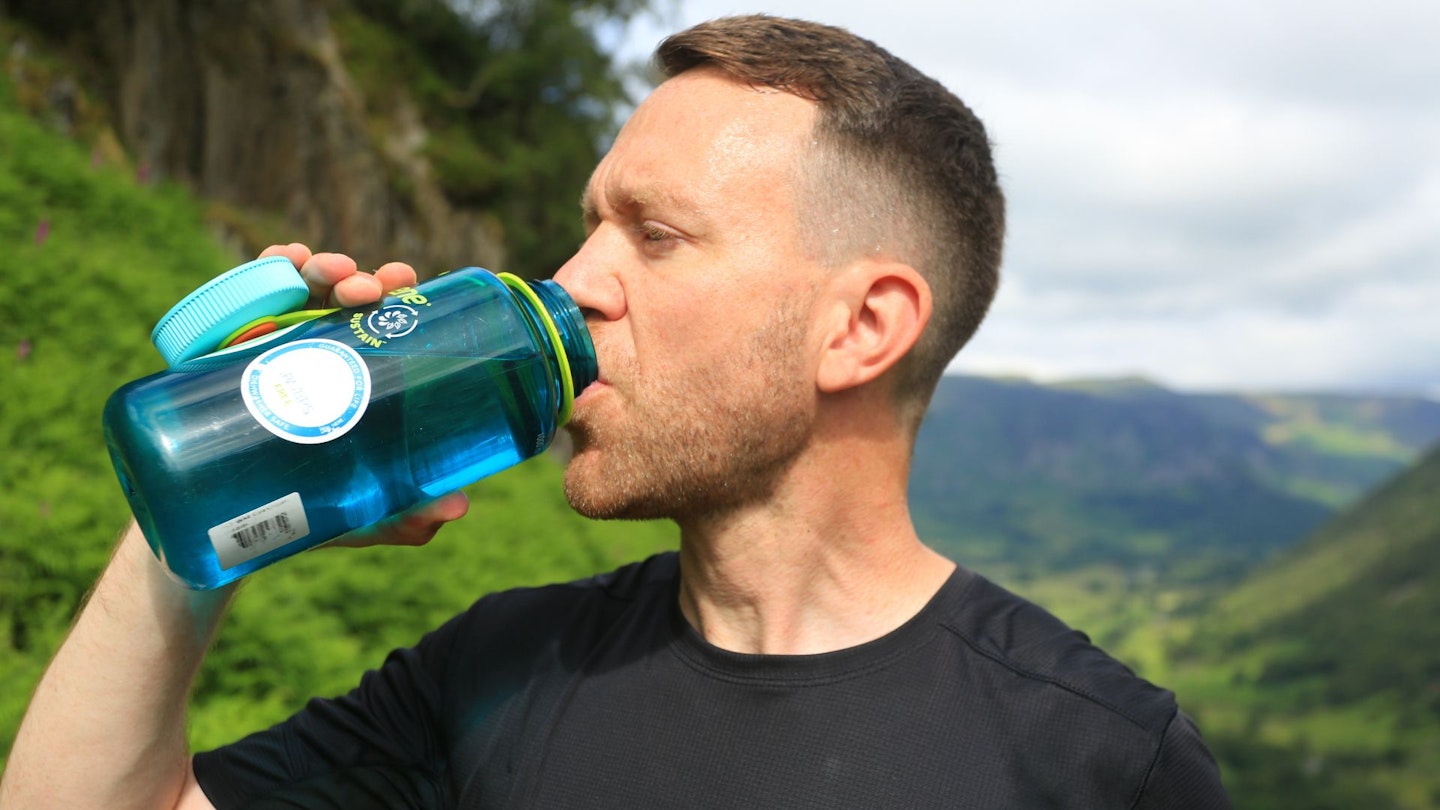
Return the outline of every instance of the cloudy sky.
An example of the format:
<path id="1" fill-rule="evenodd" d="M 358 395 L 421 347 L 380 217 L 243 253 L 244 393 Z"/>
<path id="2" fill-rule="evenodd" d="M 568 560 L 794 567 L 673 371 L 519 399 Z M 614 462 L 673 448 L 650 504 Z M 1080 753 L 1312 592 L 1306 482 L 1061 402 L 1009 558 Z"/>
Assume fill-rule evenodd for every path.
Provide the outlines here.
<path id="1" fill-rule="evenodd" d="M 712 17 L 760 10 L 840 25 L 875 41 L 948 85 L 986 121 L 1009 202 L 1010 223 L 1001 294 L 979 336 L 958 357 L 955 371 L 1020 374 L 1045 379 L 1139 374 L 1183 390 L 1323 390 L 1405 392 L 1440 397 L 1440 23 L 1440 4 L 1431 0 L 1247 0 L 1180 4 L 1107 0 L 1087 3 L 812 0 L 681 0 L 661 17 L 632 25 L 624 49 L 647 53 L 664 32 Z"/>

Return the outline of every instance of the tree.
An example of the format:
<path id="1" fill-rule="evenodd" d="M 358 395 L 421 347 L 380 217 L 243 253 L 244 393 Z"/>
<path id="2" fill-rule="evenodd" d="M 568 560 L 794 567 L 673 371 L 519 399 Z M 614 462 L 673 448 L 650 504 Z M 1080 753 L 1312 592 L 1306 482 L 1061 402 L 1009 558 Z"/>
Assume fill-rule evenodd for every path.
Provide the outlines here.
<path id="1" fill-rule="evenodd" d="M 500 220 L 513 271 L 532 276 L 549 275 L 572 254 L 583 237 L 577 204 L 579 193 L 617 127 L 619 113 L 631 102 L 626 87 L 637 66 L 620 64 L 598 39 L 598 32 L 619 30 L 647 7 L 648 0 L 404 0 L 353 0 L 354 7 L 369 20 L 398 35 L 407 52 L 385 57 L 402 61 L 425 78 L 410 84 L 426 112 L 431 138 L 426 150 L 442 188 L 454 204 L 488 209 Z"/>

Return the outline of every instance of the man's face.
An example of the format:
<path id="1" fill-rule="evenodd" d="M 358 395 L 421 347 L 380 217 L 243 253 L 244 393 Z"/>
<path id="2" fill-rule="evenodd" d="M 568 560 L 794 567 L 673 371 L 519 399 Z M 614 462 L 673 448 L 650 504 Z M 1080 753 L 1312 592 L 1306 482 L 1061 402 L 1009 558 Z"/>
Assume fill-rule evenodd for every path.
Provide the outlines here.
<path id="1" fill-rule="evenodd" d="M 803 251 L 797 230 L 796 177 L 811 140 L 814 104 L 788 94 L 741 85 L 711 70 L 696 70 L 668 80 L 638 108 L 592 176 L 585 197 L 588 239 L 556 276 L 585 312 L 598 354 L 601 379 L 578 398 L 571 427 L 576 452 L 566 472 L 566 494 L 577 510 L 592 517 L 674 518 L 680 521 L 720 513 L 763 499 L 808 439 L 815 403 L 811 309 L 821 278 L 819 265 Z"/>

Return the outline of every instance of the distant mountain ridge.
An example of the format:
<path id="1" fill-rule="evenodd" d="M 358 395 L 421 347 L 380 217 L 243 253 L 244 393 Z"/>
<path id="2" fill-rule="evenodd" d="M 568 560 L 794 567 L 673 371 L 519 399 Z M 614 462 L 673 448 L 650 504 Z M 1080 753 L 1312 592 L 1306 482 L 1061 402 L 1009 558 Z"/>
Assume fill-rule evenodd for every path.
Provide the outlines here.
<path id="1" fill-rule="evenodd" d="M 1292 544 L 1402 468 L 1440 438 L 1440 403 L 1421 398 L 1307 394 L 1184 394 L 1139 379 L 1043 384 L 1014 379 L 949 375 L 942 380 L 920 432 L 910 483 L 913 514 L 924 538 L 969 563 L 1002 563 L 1040 571 L 1069 569 L 1099 562 L 1166 569 L 1187 577 L 1204 577 L 1248 566 Z"/>

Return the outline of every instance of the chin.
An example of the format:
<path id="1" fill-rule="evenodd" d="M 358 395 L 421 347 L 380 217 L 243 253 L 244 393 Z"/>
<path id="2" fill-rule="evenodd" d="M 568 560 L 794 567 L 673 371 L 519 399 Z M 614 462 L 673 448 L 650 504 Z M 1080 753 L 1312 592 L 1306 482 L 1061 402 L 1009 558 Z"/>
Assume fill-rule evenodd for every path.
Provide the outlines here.
<path id="1" fill-rule="evenodd" d="M 596 479 L 603 480 L 597 467 L 594 450 L 585 448 L 581 443 L 581 439 L 577 435 L 572 456 L 566 466 L 563 481 L 564 491 L 567 501 L 573 509 L 585 517 L 595 519 L 604 519 L 610 516 L 610 509 L 605 508 L 609 499 Z"/>
<path id="2" fill-rule="evenodd" d="M 648 506 L 625 486 L 621 478 L 600 468 L 593 450 L 590 454 L 578 453 L 566 468 L 564 479 L 564 491 L 567 501 L 573 509 L 584 517 L 597 520 L 647 520 L 668 516 Z"/>

